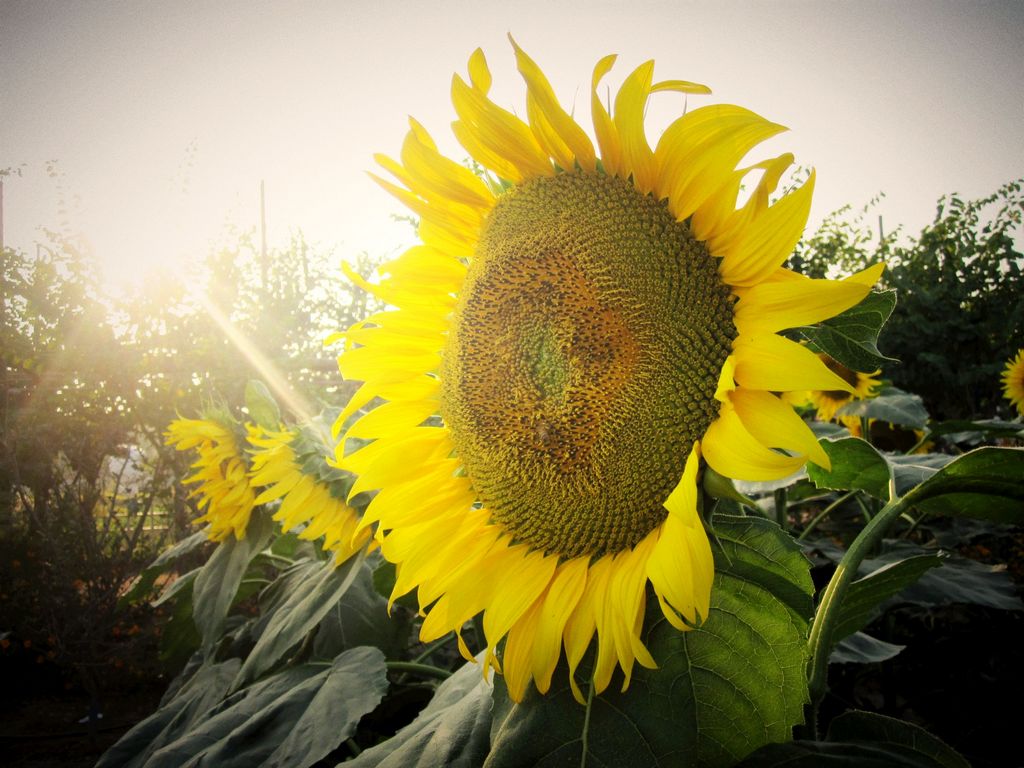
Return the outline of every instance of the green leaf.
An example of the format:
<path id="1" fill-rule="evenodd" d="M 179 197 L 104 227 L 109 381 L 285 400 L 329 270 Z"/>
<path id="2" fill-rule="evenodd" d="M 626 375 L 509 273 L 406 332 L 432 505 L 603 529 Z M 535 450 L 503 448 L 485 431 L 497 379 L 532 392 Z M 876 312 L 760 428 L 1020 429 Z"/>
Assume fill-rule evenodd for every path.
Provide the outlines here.
<path id="1" fill-rule="evenodd" d="M 929 417 L 922 400 L 918 395 L 905 392 L 896 388 L 890 387 L 884 389 L 877 397 L 852 401 L 838 410 L 836 416 L 853 416 L 874 419 L 914 429 L 924 429 L 928 421 Z"/>
<path id="2" fill-rule="evenodd" d="M 906 495 L 905 499 L 921 510 L 931 513 L 954 516 L 965 516 L 1016 524 L 1024 523 L 1024 449 L 985 447 L 970 452 L 956 458 Z"/>
<path id="3" fill-rule="evenodd" d="M 268 430 L 279 430 L 281 426 L 281 416 L 279 407 L 269 390 L 262 381 L 254 379 L 248 381 L 245 388 L 245 397 L 246 407 L 252 420 L 258 425 Z"/>
<path id="4" fill-rule="evenodd" d="M 272 615 L 255 646 L 244 663 L 233 686 L 236 691 L 259 677 L 275 665 L 315 627 L 341 598 L 356 579 L 363 561 L 363 553 L 360 552 L 336 567 L 332 560 L 324 564 L 319 575 L 299 583 L 298 587 Z"/>
<path id="5" fill-rule="evenodd" d="M 829 657 L 829 663 L 877 663 L 894 658 L 907 646 L 890 643 L 858 631 L 845 637 L 836 644 Z"/>
<path id="6" fill-rule="evenodd" d="M 382 652 L 374 648 L 360 647 L 344 652 L 328 667 L 308 665 L 292 668 L 236 693 L 206 713 L 202 719 L 179 738 L 155 751 L 145 768 L 179 768 L 183 766 L 214 765 L 220 768 L 250 768 L 255 765 L 270 768 L 308 768 L 323 758 L 354 733 L 359 720 L 378 705 L 387 689 L 386 668 Z"/>
<path id="7" fill-rule="evenodd" d="M 644 640 L 659 666 L 655 671 L 636 667 L 630 687 L 624 694 L 616 690 L 618 681 L 584 708 L 570 695 L 564 659 L 556 670 L 552 688 L 544 697 L 531 688 L 521 704 L 510 701 L 500 678 L 496 681 L 492 745 L 487 768 L 529 765 L 544 768 L 567 765 L 626 766 L 727 766 L 767 742 L 790 740 L 792 727 L 803 720 L 803 706 L 808 699 L 805 674 L 807 619 L 802 613 L 813 591 L 808 564 L 791 538 L 776 526 L 757 518 L 715 519 L 722 550 L 716 553 L 716 572 L 710 617 L 698 631 L 679 632 L 664 620 L 654 600 L 648 604 L 649 627 Z M 583 663 L 580 677 L 586 679 L 590 672 Z M 788 581 L 781 598 L 774 591 Z"/>
<path id="8" fill-rule="evenodd" d="M 412 723 L 384 742 L 364 751 L 356 758 L 343 764 L 348 768 L 434 768 L 439 765 L 454 768 L 469 768 L 483 765 L 490 747 L 489 731 L 491 726 L 492 686 L 482 675 L 482 654 L 475 663 L 467 663 L 439 686 L 430 702 Z"/>
<path id="9" fill-rule="evenodd" d="M 881 604 L 918 580 L 925 572 L 942 564 L 941 560 L 937 554 L 923 554 L 884 564 L 851 584 L 850 588 L 842 604 L 832 638 L 837 641 L 863 628 L 878 615 Z"/>
<path id="10" fill-rule="evenodd" d="M 220 636 L 228 611 L 234 599 L 250 561 L 265 547 L 273 531 L 273 524 L 268 515 L 254 509 L 244 538 L 240 540 L 231 537 L 220 543 L 208 561 L 200 570 L 195 580 L 193 596 L 193 619 L 202 636 L 204 648 L 210 649 Z"/>
<path id="11" fill-rule="evenodd" d="M 997 419 L 976 421 L 956 420 L 929 423 L 928 428 L 929 436 L 947 436 L 954 442 L 965 442 L 971 440 L 1006 438 L 1024 438 L 1024 424 L 1017 422 L 1009 422 Z"/>
<path id="12" fill-rule="evenodd" d="M 885 458 L 867 442 L 859 438 L 849 437 L 831 441 L 825 440 L 820 443 L 830 459 L 832 466 L 831 471 L 813 464 L 807 464 L 807 474 L 817 487 L 834 490 L 844 490 L 861 489 L 878 498 L 884 499 L 888 497 L 888 488 L 890 477 L 890 468 Z"/>
<path id="13" fill-rule="evenodd" d="M 193 590 L 198 569 L 178 579 L 154 605 L 161 603 L 173 595 L 173 606 L 171 616 L 163 628 L 160 638 L 159 659 L 173 666 L 185 663 L 201 644 L 202 639 L 196 627 L 193 616 Z"/>
<path id="14" fill-rule="evenodd" d="M 373 583 L 373 572 L 368 563 L 364 561 L 355 580 L 339 601 L 332 606 L 323 618 L 314 642 L 313 655 L 319 658 L 332 658 L 345 649 L 362 645 L 374 646 L 382 650 L 388 658 L 400 658 L 407 645 L 410 628 L 410 622 L 403 611 L 388 616 L 387 602 L 375 589 Z"/>
<path id="15" fill-rule="evenodd" d="M 939 470 L 956 457 L 949 454 L 913 454 L 911 455 L 886 455 L 885 457 L 889 464 L 894 478 L 897 494 L 901 496 L 931 477 Z"/>
<path id="16" fill-rule="evenodd" d="M 942 741 L 919 726 L 882 715 L 852 710 L 837 717 L 830 724 L 827 740 L 823 742 L 805 741 L 769 745 L 759 750 L 739 764 L 738 768 L 832 768 L 967 768 L 971 768 L 965 759 Z"/>
<path id="17" fill-rule="evenodd" d="M 812 615 L 814 588 L 809 576 L 809 562 L 799 547 L 794 545 L 792 538 L 784 533 L 775 522 L 760 518 L 737 516 L 716 515 L 713 521 L 715 534 L 729 557 L 728 570 L 731 575 L 765 588 L 784 603 L 803 621 Z"/>
<path id="18" fill-rule="evenodd" d="M 871 292 L 860 304 L 815 326 L 802 327 L 798 329 L 811 343 L 813 347 L 828 354 L 836 360 L 855 371 L 870 372 L 882 367 L 886 362 L 899 362 L 881 354 L 877 347 L 877 340 L 881 329 L 891 314 L 896 304 L 896 291 Z"/>
<path id="19" fill-rule="evenodd" d="M 1014 582 L 1003 566 L 986 565 L 955 554 L 945 554 L 941 559 L 942 567 L 922 573 L 918 579 L 906 586 L 892 598 L 892 603 L 906 603 L 930 607 L 954 604 L 974 604 L 1002 610 L 1024 610 L 1024 604 L 1018 596 Z M 928 553 L 922 548 L 912 543 L 900 540 L 888 540 L 884 542 L 885 550 L 878 557 L 862 562 L 862 570 L 880 569 L 902 560 L 935 557 L 935 553 Z"/>
<path id="20" fill-rule="evenodd" d="M 148 566 L 143 570 L 133 583 L 131 589 L 119 599 L 119 606 L 134 603 L 147 597 L 154 589 L 156 579 L 170 568 L 176 560 L 202 546 L 207 540 L 206 530 L 203 530 L 185 538 L 163 552 Z"/>
<path id="21" fill-rule="evenodd" d="M 241 663 L 239 659 L 230 659 L 224 663 L 203 665 L 172 699 L 166 702 L 156 711 L 130 729 L 100 759 L 95 768 L 141 768 L 156 750 L 183 735 L 223 698 Z"/>

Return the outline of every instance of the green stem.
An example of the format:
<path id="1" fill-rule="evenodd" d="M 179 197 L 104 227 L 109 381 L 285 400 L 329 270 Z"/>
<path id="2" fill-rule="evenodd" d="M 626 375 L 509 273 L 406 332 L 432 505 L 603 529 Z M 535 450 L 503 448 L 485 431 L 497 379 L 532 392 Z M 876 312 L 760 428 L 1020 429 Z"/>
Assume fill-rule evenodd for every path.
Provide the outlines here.
<path id="1" fill-rule="evenodd" d="M 419 663 L 424 661 L 432 655 L 435 651 L 448 643 L 453 637 L 455 633 L 449 632 L 448 634 L 430 644 L 418 655 L 412 660 L 415 663 Z"/>
<path id="2" fill-rule="evenodd" d="M 911 493 L 901 499 L 896 497 L 892 484 L 890 484 L 891 500 L 880 512 L 871 519 L 851 544 L 821 596 L 811 629 L 808 642 L 809 656 L 809 670 L 808 681 L 811 704 L 811 724 L 817 723 L 817 710 L 827 690 L 827 676 L 828 660 L 832 649 L 834 632 L 847 591 L 854 580 L 861 563 L 883 537 L 892 523 L 896 521 L 912 503 Z"/>
<path id="3" fill-rule="evenodd" d="M 296 561 L 290 558 L 272 553 L 268 549 L 260 553 L 261 556 L 276 563 L 280 564 L 286 569 L 294 565 Z"/>
<path id="4" fill-rule="evenodd" d="M 582 751 L 580 763 L 580 768 L 585 768 L 587 759 L 588 749 L 588 736 L 591 712 L 593 703 L 594 691 L 594 682 L 591 678 L 588 691 L 588 695 L 585 713 L 585 717 L 581 737 L 581 741 Z"/>
<path id="5" fill-rule="evenodd" d="M 784 531 L 788 529 L 787 506 L 787 498 L 788 496 L 786 488 L 781 488 L 774 491 L 774 503 L 777 523 Z"/>
<path id="6" fill-rule="evenodd" d="M 415 662 L 387 661 L 386 666 L 389 671 L 398 672 L 405 672 L 441 680 L 445 680 L 451 677 L 451 672 L 440 668 L 425 664 Z"/>
<path id="7" fill-rule="evenodd" d="M 797 538 L 801 540 L 805 539 L 824 518 L 852 497 L 860 492 L 855 489 L 846 493 L 835 500 L 826 507 L 817 515 L 811 520 Z"/>
<path id="8" fill-rule="evenodd" d="M 864 501 L 860 496 L 855 499 L 860 509 L 862 514 L 864 518 L 866 524 L 871 522 L 873 516 Z"/>
<path id="9" fill-rule="evenodd" d="M 926 429 L 921 438 L 909 449 L 904 453 L 907 455 L 912 455 L 918 450 L 929 440 L 930 434 Z"/>

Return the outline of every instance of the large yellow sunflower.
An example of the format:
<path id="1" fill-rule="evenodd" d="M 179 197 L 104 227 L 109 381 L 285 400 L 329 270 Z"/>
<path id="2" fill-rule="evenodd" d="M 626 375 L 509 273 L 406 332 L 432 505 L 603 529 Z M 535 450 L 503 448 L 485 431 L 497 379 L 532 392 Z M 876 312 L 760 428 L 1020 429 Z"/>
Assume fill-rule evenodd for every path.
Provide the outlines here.
<path id="1" fill-rule="evenodd" d="M 1018 411 L 1022 415 L 1024 415 L 1024 347 L 1017 352 L 1016 356 L 1007 361 L 1002 377 L 1004 395 Z"/>
<path id="2" fill-rule="evenodd" d="M 480 49 L 469 59 L 469 80 L 453 78 L 454 134 L 485 173 L 484 179 L 440 153 L 425 129 L 413 120 L 399 159 L 377 158 L 399 183 L 377 180 L 419 216 L 421 243 L 382 268 L 378 285 L 351 277 L 396 309 L 375 314 L 351 328 L 339 364 L 344 377 L 364 381 L 337 424 L 378 397 L 384 400 L 350 426 L 344 437 L 373 440 L 347 456 L 340 442 L 337 462 L 358 475 L 351 493 L 379 489 L 361 524 L 374 525 L 385 556 L 398 564 L 393 599 L 415 588 L 425 616 L 420 637 L 426 642 L 459 628 L 482 610 L 489 664 L 498 669 L 497 646 L 505 638 L 501 661 L 511 698 L 520 700 L 531 680 L 545 693 L 564 645 L 574 694 L 582 700 L 574 672 L 597 634 L 594 691 L 605 690 L 618 664 L 628 686 L 634 663 L 656 666 L 641 638 L 648 582 L 668 622 L 683 631 L 707 620 L 713 571 L 712 551 L 696 507 L 701 457 L 723 475 L 758 480 L 786 476 L 809 460 L 827 466 L 827 457 L 804 422 L 774 392 L 850 388 L 810 351 L 776 332 L 828 318 L 863 300 L 880 273 L 881 265 L 842 281 L 810 280 L 780 267 L 799 238 L 808 216 L 813 180 L 771 205 L 768 198 L 793 159 L 790 154 L 736 169 L 750 148 L 785 129 L 740 107 L 724 105 L 691 110 L 670 125 L 652 150 L 645 135 L 644 109 L 652 92 L 708 93 L 707 87 L 679 80 L 654 82 L 652 61 L 629 73 L 608 110 L 597 94 L 616 57 L 603 57 L 593 72 L 591 107 L 597 146 L 557 100 L 542 70 L 513 42 L 527 90 L 526 122 L 488 99 L 491 75 Z M 741 181 L 750 173 L 761 174 L 747 203 L 735 209 Z"/>
<path id="3" fill-rule="evenodd" d="M 823 352 L 820 357 L 827 367 L 834 372 L 846 382 L 848 387 L 844 389 L 811 390 L 807 394 L 807 399 L 816 410 L 816 415 L 819 420 L 826 421 L 838 420 L 852 430 L 860 430 L 860 418 L 855 416 L 836 416 L 837 412 L 844 406 L 857 400 L 868 399 L 876 396 L 881 383 L 877 377 L 882 371 L 877 370 L 870 374 L 854 371 Z"/>
<path id="4" fill-rule="evenodd" d="M 195 522 L 210 524 L 208 538 L 214 541 L 221 541 L 233 534 L 239 540 L 243 539 L 255 501 L 255 495 L 249 483 L 247 463 L 240 449 L 233 430 L 219 421 L 212 419 L 190 419 L 180 418 L 170 423 L 165 434 L 166 443 L 181 451 L 195 448 L 199 455 L 198 460 L 191 465 L 195 472 L 184 480 L 185 484 L 199 483 L 189 496 L 199 498 L 199 508 L 205 512 Z"/>
<path id="5" fill-rule="evenodd" d="M 317 448 L 302 450 L 303 436 L 300 430 L 273 431 L 254 426 L 250 429 L 249 442 L 254 446 L 251 483 L 264 489 L 255 500 L 258 505 L 282 499 L 280 506 L 272 518 L 281 523 L 282 530 L 289 531 L 303 523 L 305 527 L 298 538 L 312 541 L 324 537 L 324 549 L 335 552 L 335 563 L 341 563 L 370 540 L 370 530 L 357 531 L 358 515 L 344 500 L 333 484 L 306 469 Z"/>

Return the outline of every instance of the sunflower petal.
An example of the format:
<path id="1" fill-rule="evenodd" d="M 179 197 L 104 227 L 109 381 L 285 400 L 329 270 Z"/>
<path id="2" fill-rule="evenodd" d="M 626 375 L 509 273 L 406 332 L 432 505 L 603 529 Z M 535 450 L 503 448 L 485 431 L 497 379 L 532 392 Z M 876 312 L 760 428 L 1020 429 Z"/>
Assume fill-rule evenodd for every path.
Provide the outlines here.
<path id="1" fill-rule="evenodd" d="M 727 477 L 752 481 L 761 481 L 777 479 L 788 476 L 799 469 L 806 462 L 803 456 L 791 457 L 775 452 L 765 447 L 747 430 L 730 404 L 724 403 L 719 418 L 709 426 L 704 438 L 702 452 L 709 465 L 717 472 Z"/>
<path id="2" fill-rule="evenodd" d="M 539 139 L 551 156 L 555 158 L 565 170 L 573 170 L 573 160 L 586 172 L 593 172 L 596 167 L 596 157 L 592 143 L 586 133 L 560 105 L 546 77 L 538 66 L 518 45 L 509 34 L 510 40 L 514 48 L 519 71 L 527 84 L 531 104 L 535 107 L 535 115 L 544 121 L 542 133 L 546 140 Z M 533 117 L 530 124 L 536 126 Z"/>
<path id="3" fill-rule="evenodd" d="M 733 356 L 736 362 L 735 371 L 735 381 L 742 387 L 778 392 L 795 391 L 810 389 L 853 391 L 850 385 L 827 367 L 817 355 L 804 346 L 785 338 L 772 334 L 738 339 L 734 344 Z"/>
<path id="4" fill-rule="evenodd" d="M 731 393 L 731 400 L 736 412 L 747 431 L 766 447 L 782 448 L 805 455 L 813 462 L 827 470 L 831 469 L 829 458 L 808 426 L 789 405 L 770 392 L 740 388 Z"/>

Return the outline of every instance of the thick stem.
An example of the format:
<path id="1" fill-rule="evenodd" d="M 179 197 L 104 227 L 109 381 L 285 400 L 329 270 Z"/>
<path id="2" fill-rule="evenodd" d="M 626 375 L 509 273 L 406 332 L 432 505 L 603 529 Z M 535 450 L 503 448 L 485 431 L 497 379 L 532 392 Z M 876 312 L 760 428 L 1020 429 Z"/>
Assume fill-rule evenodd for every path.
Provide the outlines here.
<path id="1" fill-rule="evenodd" d="M 809 668 L 808 681 L 812 712 L 811 723 L 816 722 L 816 713 L 827 689 L 827 677 L 828 659 L 832 649 L 834 632 L 845 596 L 856 575 L 861 563 L 883 537 L 892 523 L 900 517 L 908 506 L 909 496 L 899 499 L 893 492 L 890 502 L 870 520 L 851 544 L 821 596 L 811 629 L 808 642 L 809 656 Z"/>

